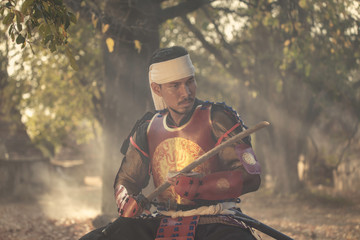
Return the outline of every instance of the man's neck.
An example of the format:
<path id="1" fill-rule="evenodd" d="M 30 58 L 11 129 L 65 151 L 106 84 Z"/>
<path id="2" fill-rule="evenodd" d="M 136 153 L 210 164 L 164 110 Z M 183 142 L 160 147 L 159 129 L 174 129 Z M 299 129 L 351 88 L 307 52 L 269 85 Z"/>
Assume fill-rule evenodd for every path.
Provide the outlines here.
<path id="1" fill-rule="evenodd" d="M 192 110 L 186 113 L 182 114 L 175 111 L 171 109 L 168 109 L 169 113 L 169 115 L 167 123 L 170 127 L 177 127 L 181 126 L 187 122 L 191 117 L 193 113 L 196 106 L 200 104 L 200 100 L 196 99 L 192 108 Z"/>
<path id="2" fill-rule="evenodd" d="M 172 109 L 169 109 L 169 114 L 173 123 L 177 127 L 178 127 L 182 124 L 182 120 L 186 118 L 186 116 L 188 116 L 193 111 L 191 111 L 184 113 L 180 113 Z"/>

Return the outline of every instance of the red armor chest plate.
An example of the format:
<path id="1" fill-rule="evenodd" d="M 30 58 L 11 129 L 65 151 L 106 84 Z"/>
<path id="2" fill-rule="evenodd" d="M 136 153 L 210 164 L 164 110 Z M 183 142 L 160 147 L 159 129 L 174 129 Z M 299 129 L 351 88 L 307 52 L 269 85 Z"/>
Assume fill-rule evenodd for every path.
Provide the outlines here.
<path id="1" fill-rule="evenodd" d="M 216 143 L 213 139 L 211 127 L 210 106 L 203 106 L 199 105 L 195 110 L 192 116 L 188 122 L 179 128 L 169 128 L 166 124 L 166 119 L 169 113 L 162 115 L 158 115 L 153 118 L 148 129 L 148 135 L 149 151 L 150 155 L 152 172 L 155 186 L 157 187 L 162 184 L 167 180 L 168 173 L 173 172 L 177 172 L 214 147 Z M 160 201 L 173 201 L 182 204 L 189 204 L 189 200 L 184 199 L 177 195 L 172 187 L 171 187 L 158 197 Z M 205 173 L 206 174 L 214 172 L 218 169 L 218 159 L 215 157 L 194 169 L 193 172 Z"/>

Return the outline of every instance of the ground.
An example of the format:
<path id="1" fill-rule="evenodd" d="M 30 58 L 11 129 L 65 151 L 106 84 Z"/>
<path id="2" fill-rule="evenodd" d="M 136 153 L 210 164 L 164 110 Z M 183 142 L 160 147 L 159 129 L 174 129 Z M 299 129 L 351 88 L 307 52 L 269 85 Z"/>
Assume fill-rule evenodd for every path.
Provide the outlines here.
<path id="1" fill-rule="evenodd" d="M 74 185 L 70 187 L 54 189 L 51 193 L 44 194 L 37 201 L 31 200 L 1 200 L 0 209 L 0 240 L 51 240 L 55 239 L 70 240 L 76 239 L 93 229 L 92 221 L 99 213 L 100 199 L 99 201 L 100 187 L 96 185 Z M 360 239 L 360 202 L 333 197 L 308 194 L 301 196 L 274 197 L 267 189 L 261 189 L 257 192 L 245 195 L 242 199 L 242 209 L 244 213 L 281 232 L 297 240 L 320 239 L 329 240 L 342 239 L 351 240 Z M 264 240 L 274 239 L 257 231 Z"/>
<path id="2" fill-rule="evenodd" d="M 299 240 L 319 239 L 328 240 L 333 239 L 340 240 L 351 240 L 360 239 L 360 202 L 347 200 L 347 199 L 332 197 L 325 195 L 304 194 L 304 196 L 296 196 L 278 197 L 271 196 L 264 190 L 244 197 L 243 202 L 243 212 L 267 225 L 272 227 L 293 238 Z M 263 240 L 274 239 L 261 234 Z"/>

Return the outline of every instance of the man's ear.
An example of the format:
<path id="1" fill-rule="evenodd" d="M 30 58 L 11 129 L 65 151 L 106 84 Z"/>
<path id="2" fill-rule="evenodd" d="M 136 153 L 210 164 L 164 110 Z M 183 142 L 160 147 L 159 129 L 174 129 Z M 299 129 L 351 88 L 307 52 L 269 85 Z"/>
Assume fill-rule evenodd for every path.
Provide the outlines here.
<path id="1" fill-rule="evenodd" d="M 152 82 L 151 85 L 150 85 L 154 93 L 159 96 L 162 97 L 160 89 L 161 89 L 160 85 L 154 82 Z"/>

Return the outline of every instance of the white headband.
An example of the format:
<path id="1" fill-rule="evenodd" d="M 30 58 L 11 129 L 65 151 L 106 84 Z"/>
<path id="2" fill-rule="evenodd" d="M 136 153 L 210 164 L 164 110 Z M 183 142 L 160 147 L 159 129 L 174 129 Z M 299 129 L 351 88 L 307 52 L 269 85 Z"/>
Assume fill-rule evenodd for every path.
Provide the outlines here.
<path id="1" fill-rule="evenodd" d="M 149 78 L 150 86 L 153 81 L 158 84 L 162 84 L 170 82 L 191 76 L 195 74 L 195 70 L 190 58 L 188 54 L 187 55 L 166 61 L 152 64 L 149 68 Z M 150 87 L 155 108 L 157 110 L 162 110 L 167 107 L 164 101 L 161 97 L 154 93 L 151 87 Z"/>

